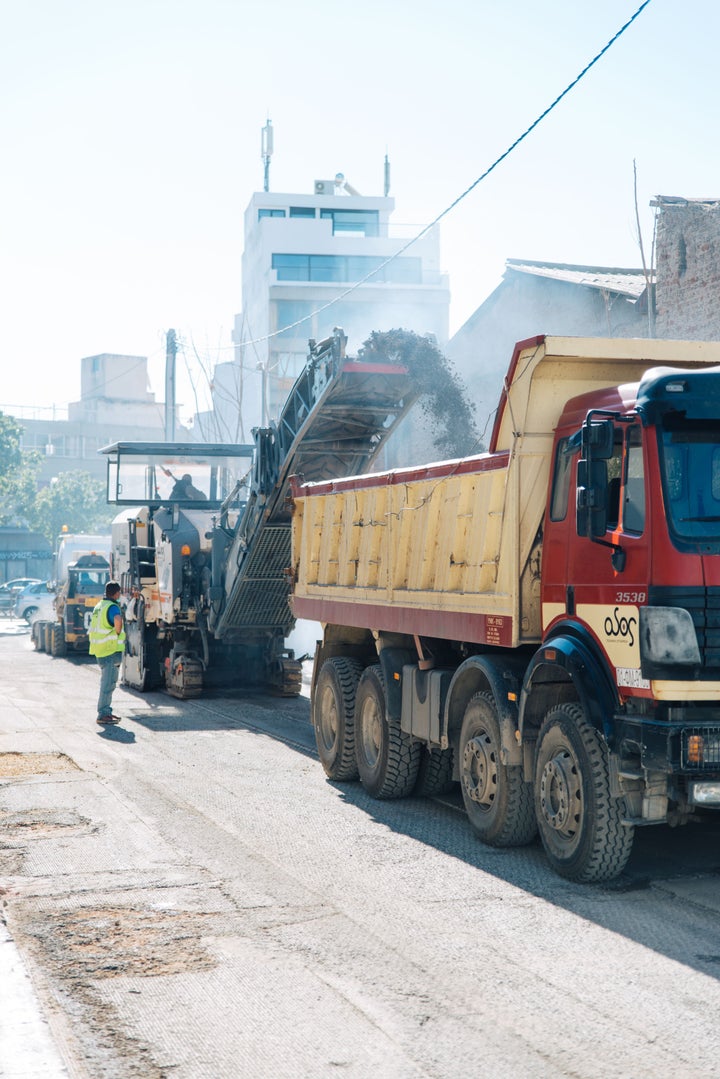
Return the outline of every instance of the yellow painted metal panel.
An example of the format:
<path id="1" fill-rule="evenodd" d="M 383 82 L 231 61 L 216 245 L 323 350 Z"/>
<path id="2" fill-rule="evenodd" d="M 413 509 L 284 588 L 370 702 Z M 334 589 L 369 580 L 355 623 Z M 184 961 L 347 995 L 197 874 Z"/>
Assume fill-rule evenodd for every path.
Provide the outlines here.
<path id="1" fill-rule="evenodd" d="M 422 475 L 422 469 L 401 470 L 329 491 L 326 484 L 297 497 L 293 523 L 293 557 L 296 596 L 345 604 L 396 605 L 407 610 L 498 616 L 512 621 L 512 644 L 540 639 L 542 633 L 538 583 L 540 528 L 546 503 L 554 430 L 567 401 L 588 391 L 635 382 L 650 368 L 720 365 L 720 343 L 548 337 L 518 352 L 501 401 L 494 450 L 507 455 L 507 467 L 487 467 L 491 457 L 478 458 L 473 472 L 469 462 L 448 462 L 443 475 Z"/>
<path id="2" fill-rule="evenodd" d="M 675 701 L 716 700 L 720 699 L 720 682 L 714 681 L 670 681 L 652 680 L 650 684 L 653 697 L 657 700 Z"/>

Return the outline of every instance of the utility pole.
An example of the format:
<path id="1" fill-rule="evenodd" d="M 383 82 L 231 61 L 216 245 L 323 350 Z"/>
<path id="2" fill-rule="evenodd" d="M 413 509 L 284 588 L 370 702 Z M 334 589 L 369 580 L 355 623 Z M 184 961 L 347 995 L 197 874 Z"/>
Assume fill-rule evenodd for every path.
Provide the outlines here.
<path id="1" fill-rule="evenodd" d="M 175 414 L 176 384 L 175 380 L 176 368 L 177 343 L 175 329 L 167 330 L 166 341 L 165 399 L 165 440 L 169 442 L 175 441 Z"/>

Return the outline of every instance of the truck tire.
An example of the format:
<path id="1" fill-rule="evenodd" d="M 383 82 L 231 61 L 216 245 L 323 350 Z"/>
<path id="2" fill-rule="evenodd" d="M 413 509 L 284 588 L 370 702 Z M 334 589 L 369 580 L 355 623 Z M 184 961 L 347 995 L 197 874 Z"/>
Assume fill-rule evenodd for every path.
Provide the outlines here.
<path id="1" fill-rule="evenodd" d="M 453 753 L 452 748 L 442 749 L 422 750 L 416 783 L 413 794 L 419 797 L 431 797 L 446 793 L 453 787 Z"/>
<path id="2" fill-rule="evenodd" d="M 586 882 L 607 881 L 617 876 L 625 866 L 632 848 L 634 829 L 622 823 L 623 803 L 611 796 L 607 748 L 599 733 L 591 726 L 579 704 L 567 703 L 553 708 L 546 714 L 537 742 L 535 777 L 535 808 L 541 839 L 549 861 L 558 874 L 571 880 Z"/>
<path id="3" fill-rule="evenodd" d="M 59 623 L 51 625 L 51 651 L 53 656 L 57 658 L 65 656 L 66 652 L 66 645 L 63 625 Z"/>
<path id="4" fill-rule="evenodd" d="M 501 760 L 501 737 L 494 699 L 490 693 L 480 692 L 472 697 L 465 710 L 460 738 L 459 757 L 460 782 L 463 800 L 470 823 L 483 842 L 494 847 L 509 847 L 527 845 L 535 836 L 537 829 L 533 807 L 532 785 L 524 782 L 521 767 L 504 765 Z"/>
<path id="5" fill-rule="evenodd" d="M 52 640 L 51 636 L 52 630 L 52 623 L 48 622 L 43 622 L 42 625 L 44 651 L 51 654 L 52 646 Z"/>
<path id="6" fill-rule="evenodd" d="M 357 767 L 361 782 L 370 795 L 379 799 L 399 798 L 411 793 L 416 782 L 422 746 L 401 730 L 398 724 L 390 724 L 387 719 L 385 694 L 382 670 L 379 664 L 365 669 L 358 684 L 355 707 L 355 743 Z"/>
<path id="7" fill-rule="evenodd" d="M 313 724 L 319 759 L 328 777 L 336 781 L 351 781 L 359 778 L 355 755 L 355 700 L 357 688 L 363 669 L 359 661 L 346 657 L 331 657 L 323 663 L 318 676 L 313 697 Z"/>
<path id="8" fill-rule="evenodd" d="M 122 683 L 141 692 L 148 692 L 161 685 L 162 681 L 157 639 L 157 628 L 155 624 L 147 625 L 144 617 L 145 605 L 144 600 L 141 596 L 137 602 L 136 610 L 137 614 L 136 620 L 126 623 L 126 647 L 122 662 Z"/>

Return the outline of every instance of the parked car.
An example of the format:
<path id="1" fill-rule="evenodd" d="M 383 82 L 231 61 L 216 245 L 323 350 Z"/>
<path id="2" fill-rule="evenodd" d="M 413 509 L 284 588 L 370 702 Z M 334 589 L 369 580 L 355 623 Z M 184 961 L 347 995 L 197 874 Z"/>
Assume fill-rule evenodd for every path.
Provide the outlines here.
<path id="1" fill-rule="evenodd" d="M 37 618 L 52 619 L 54 615 L 54 607 L 55 591 L 51 582 L 41 582 L 27 585 L 17 596 L 14 611 L 15 617 L 24 618 L 29 624 Z"/>
<path id="2" fill-rule="evenodd" d="M 10 617 L 14 615 L 14 610 L 17 597 L 22 590 L 29 585 L 43 582 L 38 578 L 31 578 L 25 577 L 12 579 L 0 585 L 0 615 Z"/>

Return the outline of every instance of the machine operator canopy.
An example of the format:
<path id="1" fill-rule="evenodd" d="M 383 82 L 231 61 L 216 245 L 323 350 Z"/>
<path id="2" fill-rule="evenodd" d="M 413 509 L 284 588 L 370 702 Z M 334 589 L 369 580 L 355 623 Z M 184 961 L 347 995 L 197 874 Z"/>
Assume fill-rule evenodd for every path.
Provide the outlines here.
<path id="1" fill-rule="evenodd" d="M 218 508 L 233 493 L 242 498 L 242 490 L 249 484 L 254 445 L 211 444 L 205 443 L 172 444 L 143 442 L 120 442 L 105 447 L 99 451 L 107 456 L 107 502 L 120 505 L 183 505 L 206 509 Z"/>

